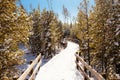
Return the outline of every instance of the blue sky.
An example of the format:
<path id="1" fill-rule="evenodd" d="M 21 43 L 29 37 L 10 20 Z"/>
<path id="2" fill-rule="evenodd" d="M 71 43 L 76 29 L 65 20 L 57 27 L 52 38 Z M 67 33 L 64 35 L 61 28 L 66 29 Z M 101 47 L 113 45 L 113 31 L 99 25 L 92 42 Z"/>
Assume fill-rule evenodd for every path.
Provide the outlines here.
<path id="1" fill-rule="evenodd" d="M 62 11 L 63 9 L 62 10 L 63 5 L 67 8 L 71 16 L 71 21 L 73 18 L 73 16 L 76 17 L 78 12 L 78 8 L 77 8 L 82 0 L 52 0 L 52 7 L 54 12 L 58 14 L 59 19 L 63 21 L 64 20 L 64 16 L 63 16 Z M 38 3 L 40 6 L 40 10 L 42 11 L 45 7 L 48 11 L 49 9 L 47 0 L 21 0 L 22 3 L 27 12 L 31 11 L 30 10 L 30 6 L 31 4 L 33 9 L 38 7 Z M 94 5 L 94 0 L 90 0 L 90 5 Z"/>

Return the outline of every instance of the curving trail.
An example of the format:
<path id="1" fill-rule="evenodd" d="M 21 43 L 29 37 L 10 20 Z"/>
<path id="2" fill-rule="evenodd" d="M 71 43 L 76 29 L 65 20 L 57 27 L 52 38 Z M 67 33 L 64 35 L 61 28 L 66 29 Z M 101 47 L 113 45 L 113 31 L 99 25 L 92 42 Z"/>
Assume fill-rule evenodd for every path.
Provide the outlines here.
<path id="1" fill-rule="evenodd" d="M 83 77 L 80 72 L 76 69 L 76 65 L 75 61 L 76 59 L 75 54 L 78 49 L 79 49 L 79 45 L 76 44 L 72 42 L 68 41 L 67 43 L 67 47 L 54 57 L 47 63 L 43 66 L 41 67 L 37 75 L 35 80 L 84 80 Z"/>

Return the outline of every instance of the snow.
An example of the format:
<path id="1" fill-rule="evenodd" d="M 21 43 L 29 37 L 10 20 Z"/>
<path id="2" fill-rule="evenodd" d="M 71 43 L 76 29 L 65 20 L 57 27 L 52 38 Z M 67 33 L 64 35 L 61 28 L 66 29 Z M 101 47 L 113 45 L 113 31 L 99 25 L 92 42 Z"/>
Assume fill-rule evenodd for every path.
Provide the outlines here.
<path id="1" fill-rule="evenodd" d="M 30 65 L 30 61 L 35 59 L 36 57 L 36 55 L 29 53 L 25 53 L 23 57 L 24 58 L 26 62 L 25 63 L 21 65 L 17 65 L 17 70 L 18 68 L 21 72 L 21 73 L 25 71 L 28 67 Z M 29 52 L 27 49 L 25 52 Z"/>
<path id="2" fill-rule="evenodd" d="M 116 29 L 116 35 L 119 35 L 120 33 L 120 25 L 118 25 Z"/>
<path id="3" fill-rule="evenodd" d="M 114 42 L 115 45 L 118 46 L 119 46 L 119 43 L 118 42 Z"/>
<path id="4" fill-rule="evenodd" d="M 19 47 L 25 54 L 23 56 L 24 61 L 25 59 L 25 63 L 21 65 L 16 65 L 16 67 L 19 71 L 19 75 L 20 75 L 27 69 L 30 64 L 30 61 L 33 61 L 36 57 L 38 55 L 32 54 L 31 54 L 30 50 L 24 47 L 26 46 L 23 45 L 19 45 Z"/>
<path id="5" fill-rule="evenodd" d="M 120 34 L 120 31 L 119 31 L 115 34 L 118 35 Z"/>
<path id="6" fill-rule="evenodd" d="M 37 75 L 35 80 L 84 80 L 83 77 L 80 72 L 76 69 L 76 65 L 75 61 L 76 59 L 75 54 L 76 52 L 79 48 L 80 47 L 76 44 L 72 42 L 68 41 L 67 44 L 67 45 L 66 49 L 62 50 L 61 52 L 51 59 L 51 60 L 41 67 Z"/>

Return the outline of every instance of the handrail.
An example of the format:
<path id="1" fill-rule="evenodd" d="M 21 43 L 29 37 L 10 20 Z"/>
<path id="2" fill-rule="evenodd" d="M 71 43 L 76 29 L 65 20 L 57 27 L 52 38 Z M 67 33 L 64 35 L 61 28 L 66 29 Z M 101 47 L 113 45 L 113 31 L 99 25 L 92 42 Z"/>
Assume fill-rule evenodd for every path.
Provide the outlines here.
<path id="1" fill-rule="evenodd" d="M 42 62 L 41 59 L 38 64 L 36 66 L 32 74 L 29 79 L 29 80 L 33 80 L 34 79 L 37 72 L 40 67 L 40 66 Z"/>
<path id="2" fill-rule="evenodd" d="M 83 59 L 76 54 L 75 53 L 76 58 L 84 65 L 85 68 L 86 66 L 86 70 L 87 69 L 95 76 L 97 80 L 105 80 L 100 74 L 93 69 L 92 68 L 92 67 L 87 64 Z"/>
<path id="3" fill-rule="evenodd" d="M 37 64 L 37 65 L 34 71 L 33 76 L 36 72 L 38 70 L 39 66 L 40 66 L 41 62 L 40 58 L 41 58 L 41 54 L 38 55 L 37 58 L 32 63 L 26 70 L 17 80 L 25 80 L 26 77 L 27 77 L 27 76 L 34 67 Z M 40 61 L 39 60 L 40 60 Z M 38 63 L 38 64 L 37 63 Z"/>
<path id="4" fill-rule="evenodd" d="M 78 68 L 79 71 L 80 69 L 80 71 L 83 76 L 86 76 L 84 77 L 88 80 L 90 80 L 90 78 L 87 74 L 86 72 L 85 74 L 85 72 L 79 64 L 80 63 L 76 63 Z"/>

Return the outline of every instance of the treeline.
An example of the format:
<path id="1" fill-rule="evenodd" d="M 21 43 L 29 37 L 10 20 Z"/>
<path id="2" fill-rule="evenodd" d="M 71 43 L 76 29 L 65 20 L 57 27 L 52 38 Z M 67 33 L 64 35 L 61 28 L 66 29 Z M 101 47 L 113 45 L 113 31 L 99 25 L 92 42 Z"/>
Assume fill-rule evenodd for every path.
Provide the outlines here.
<path id="1" fill-rule="evenodd" d="M 32 28 L 33 35 L 30 36 L 30 42 L 29 40 L 30 46 L 30 48 L 33 54 L 34 52 L 36 54 L 41 53 L 44 57 L 45 58 L 50 58 L 55 55 L 57 49 L 58 50 L 60 46 L 60 42 L 61 43 L 63 37 L 61 36 L 63 36 L 62 25 L 61 21 L 59 21 L 57 15 L 52 11 L 48 11 L 45 9 L 44 8 L 42 12 L 40 12 L 40 8 L 38 6 L 38 9 L 31 10 L 33 11 L 31 12 L 30 13 L 31 17 L 32 15 L 33 25 L 33 30 Z"/>
<path id="2" fill-rule="evenodd" d="M 79 7 L 79 12 L 77 17 L 76 26 L 74 24 L 74 27 L 71 33 L 75 33 L 73 34 L 79 39 L 80 43 L 80 49 L 81 53 L 85 60 L 86 61 L 105 77 L 107 79 L 112 79 L 117 77 L 116 74 L 120 74 L 120 67 L 119 69 L 120 63 L 120 19 L 119 15 L 120 9 L 119 1 L 111 0 L 95 0 L 95 4 L 97 4 L 91 9 L 93 10 L 90 10 L 89 3 L 87 0 L 83 0 Z"/>

